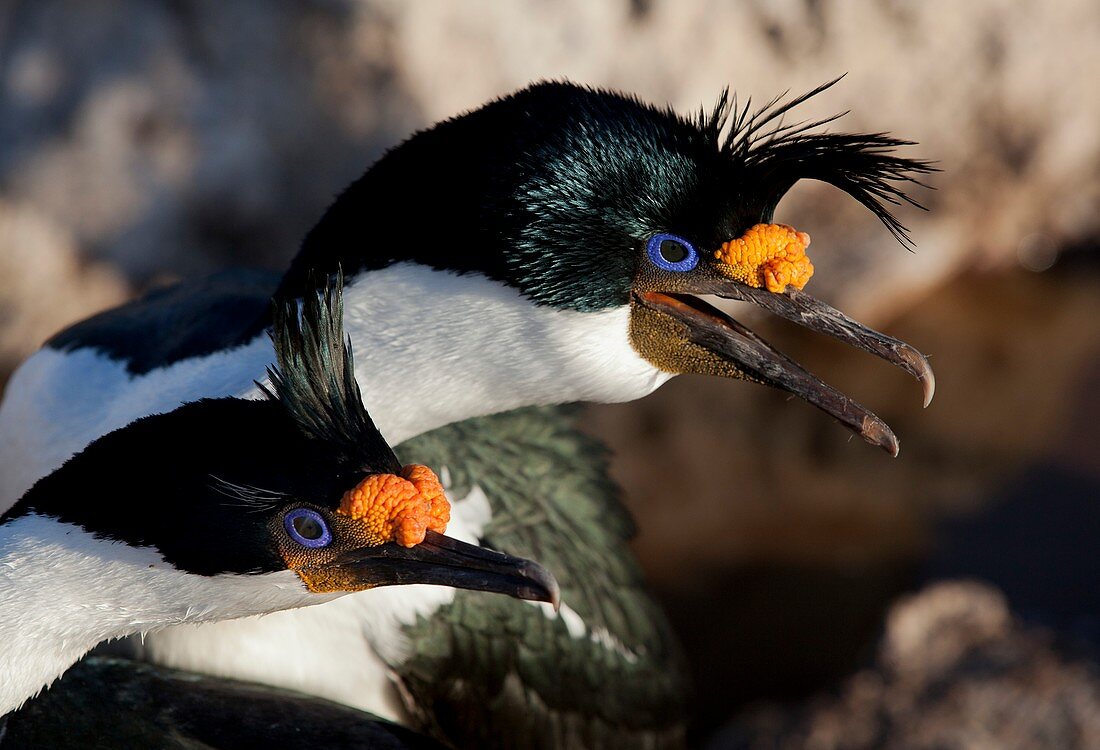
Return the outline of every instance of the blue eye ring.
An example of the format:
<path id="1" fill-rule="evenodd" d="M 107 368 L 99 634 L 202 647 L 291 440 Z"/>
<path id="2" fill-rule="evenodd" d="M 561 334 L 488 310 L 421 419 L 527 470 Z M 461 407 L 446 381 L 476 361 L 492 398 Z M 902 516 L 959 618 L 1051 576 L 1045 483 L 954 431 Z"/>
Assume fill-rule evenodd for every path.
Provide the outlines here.
<path id="1" fill-rule="evenodd" d="M 329 545 L 332 541 L 332 535 L 327 523 L 321 514 L 309 508 L 296 508 L 286 513 L 284 517 L 284 527 L 291 539 L 297 543 L 309 548 L 321 548 Z M 319 530 L 316 536 L 309 535 Z"/>
<path id="2" fill-rule="evenodd" d="M 685 272 L 694 269 L 699 261 L 699 257 L 693 245 L 684 238 L 669 233 L 660 233 L 651 236 L 647 243 L 646 251 L 651 262 L 658 267 L 672 272 Z M 668 250 L 664 243 L 674 243 L 682 247 L 684 251 L 683 257 L 677 260 L 669 260 L 661 250 Z"/>

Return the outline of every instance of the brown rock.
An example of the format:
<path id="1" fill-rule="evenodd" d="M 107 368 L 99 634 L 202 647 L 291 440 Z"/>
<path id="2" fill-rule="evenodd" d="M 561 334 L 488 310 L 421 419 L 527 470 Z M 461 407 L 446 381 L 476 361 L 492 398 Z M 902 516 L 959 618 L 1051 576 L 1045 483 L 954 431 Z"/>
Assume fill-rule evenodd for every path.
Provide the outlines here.
<path id="1" fill-rule="evenodd" d="M 900 601 L 891 611 L 875 665 L 846 680 L 837 697 L 824 695 L 798 706 L 770 706 L 753 709 L 734 722 L 711 744 L 710 748 L 848 750 L 864 748 L 950 750 L 1014 750 L 1094 748 L 1100 746 L 1100 676 L 1094 663 L 1063 655 L 1046 632 L 1015 621 L 999 591 L 981 583 L 952 581 L 933 585 L 917 595 Z"/>
<path id="2" fill-rule="evenodd" d="M 39 347 L 45 339 L 69 323 L 120 303 L 129 296 L 129 288 L 122 276 L 107 264 L 87 261 L 78 254 L 72 237 L 65 229 L 25 205 L 13 205 L 0 198 L 0 340 L 0 385 L 12 368 Z"/>

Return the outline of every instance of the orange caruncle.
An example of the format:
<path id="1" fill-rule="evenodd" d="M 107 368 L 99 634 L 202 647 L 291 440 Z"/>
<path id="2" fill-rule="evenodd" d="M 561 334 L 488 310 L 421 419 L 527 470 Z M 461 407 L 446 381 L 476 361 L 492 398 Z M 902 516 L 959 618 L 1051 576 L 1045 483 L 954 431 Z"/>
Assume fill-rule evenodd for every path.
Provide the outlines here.
<path id="1" fill-rule="evenodd" d="M 810 235 L 795 230 L 790 226 L 778 224 L 757 224 L 751 228 L 740 238 L 724 243 L 714 254 L 721 273 L 754 288 L 764 287 L 775 293 L 783 292 L 789 285 L 801 290 L 813 274 L 814 268 L 804 251 L 810 243 Z"/>
<path id="2" fill-rule="evenodd" d="M 389 474 L 371 475 L 343 495 L 338 512 L 364 523 L 367 543 L 380 545 L 393 540 L 403 546 L 410 547 L 422 542 L 428 529 L 440 533 L 444 532 L 450 517 L 450 506 L 440 482 L 432 470 L 425 466 L 412 464 L 404 467 L 400 476 Z"/>
<path id="3" fill-rule="evenodd" d="M 429 520 L 426 527 L 440 533 L 444 532 L 450 519 L 450 505 L 441 482 L 430 468 L 423 465 L 411 464 L 404 467 L 402 471 L 402 476 L 413 484 L 421 495 L 429 504 Z"/>

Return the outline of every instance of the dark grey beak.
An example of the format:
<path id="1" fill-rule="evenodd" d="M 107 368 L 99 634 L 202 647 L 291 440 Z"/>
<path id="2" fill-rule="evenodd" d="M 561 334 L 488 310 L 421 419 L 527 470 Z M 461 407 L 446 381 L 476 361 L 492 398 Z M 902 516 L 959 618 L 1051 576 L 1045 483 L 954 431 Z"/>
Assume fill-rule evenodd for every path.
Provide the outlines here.
<path id="1" fill-rule="evenodd" d="M 779 294 L 733 282 L 715 283 L 712 290 L 699 292 L 713 294 L 726 298 L 750 302 L 811 330 L 822 333 L 879 357 L 909 373 L 921 383 L 923 390 L 923 404 L 926 408 L 932 401 L 935 390 L 935 376 L 926 357 L 909 344 L 869 328 L 847 316 L 838 310 L 806 293 L 792 288 Z"/>
<path id="2" fill-rule="evenodd" d="M 560 589 L 554 576 L 538 563 L 467 543 L 429 530 L 423 542 L 411 547 L 404 547 L 393 542 L 374 547 L 364 547 L 347 553 L 333 562 L 348 570 L 367 587 L 409 584 L 432 584 L 464 589 L 504 594 L 520 599 L 550 603 L 557 609 L 560 603 Z"/>
<path id="3" fill-rule="evenodd" d="M 896 456 L 900 450 L 897 437 L 886 423 L 866 408 L 822 381 L 731 317 L 690 294 L 643 292 L 635 294 L 636 303 L 679 323 L 687 342 L 731 363 L 738 371 L 750 379 L 791 393 L 829 414 L 867 441 Z M 794 291 L 776 294 L 723 279 L 704 280 L 701 287 L 691 289 L 692 293 L 709 294 L 752 302 L 808 328 L 827 334 L 897 365 L 918 379 L 923 384 L 926 407 L 934 392 L 935 379 L 926 358 L 912 346 L 868 328 L 805 293 Z"/>

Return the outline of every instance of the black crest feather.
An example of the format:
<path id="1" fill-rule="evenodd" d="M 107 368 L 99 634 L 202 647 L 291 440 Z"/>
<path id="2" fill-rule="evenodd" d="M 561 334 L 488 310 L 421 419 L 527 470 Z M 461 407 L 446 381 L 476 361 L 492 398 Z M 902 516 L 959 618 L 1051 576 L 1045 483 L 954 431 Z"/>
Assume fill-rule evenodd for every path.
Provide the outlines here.
<path id="1" fill-rule="evenodd" d="M 270 399 L 279 401 L 307 437 L 326 443 L 341 462 L 348 464 L 350 468 L 397 472 L 401 465 L 362 404 L 360 389 L 354 375 L 354 362 L 349 340 L 345 340 L 343 330 L 343 273 L 338 270 L 334 277 L 313 278 L 300 308 L 294 299 L 274 304 L 272 337 L 278 365 L 267 370 L 273 388 L 261 387 Z"/>
<path id="2" fill-rule="evenodd" d="M 844 116 L 847 111 L 821 120 L 785 124 L 783 118 L 791 110 L 837 83 L 841 76 L 785 102 L 788 91 L 779 95 L 759 109 L 753 110 L 749 99 L 742 104 L 726 89 L 711 112 L 700 111 L 697 125 L 718 144 L 721 151 L 739 169 L 751 176 L 751 184 L 765 186 L 762 214 L 768 216 L 785 192 L 800 179 L 811 179 L 828 183 L 846 192 L 875 214 L 898 240 L 907 247 L 913 245 L 908 232 L 889 208 L 905 202 L 918 208 L 925 208 L 905 192 L 906 184 L 926 187 L 917 176 L 938 171 L 930 162 L 896 155 L 897 148 L 916 144 L 881 133 L 866 134 L 811 132 Z"/>

